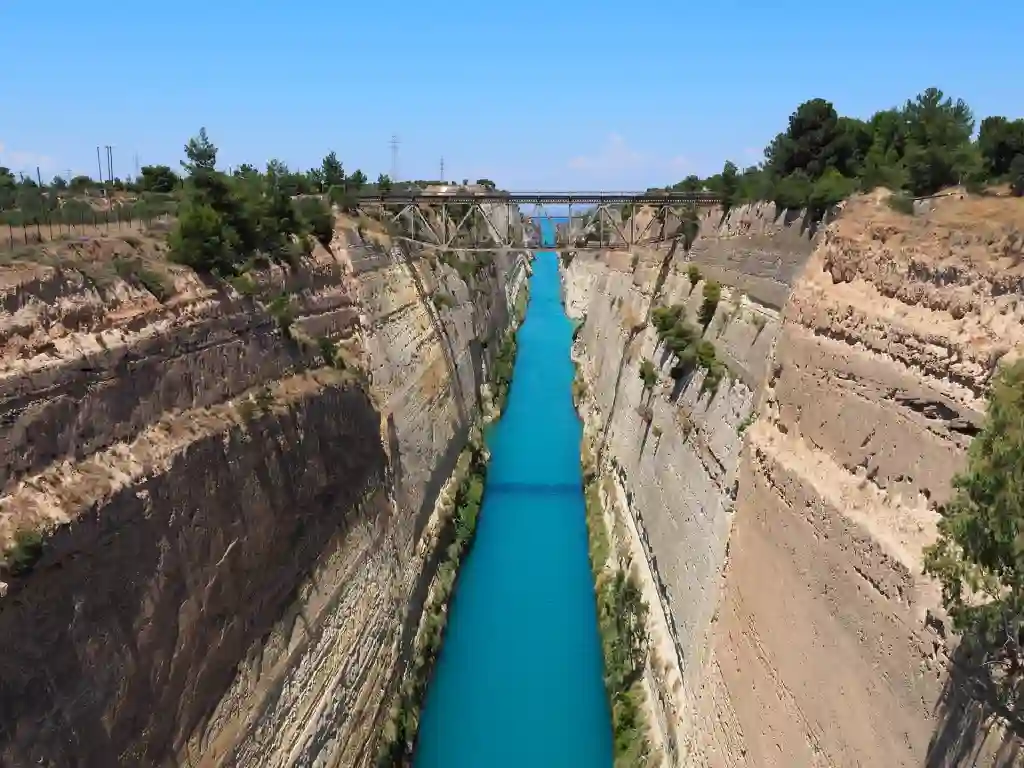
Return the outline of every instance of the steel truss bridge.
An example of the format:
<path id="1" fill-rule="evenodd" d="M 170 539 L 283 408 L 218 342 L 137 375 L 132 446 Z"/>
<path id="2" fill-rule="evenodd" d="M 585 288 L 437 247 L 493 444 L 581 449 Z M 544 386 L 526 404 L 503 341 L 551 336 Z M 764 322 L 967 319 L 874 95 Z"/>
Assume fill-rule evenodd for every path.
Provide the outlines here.
<path id="1" fill-rule="evenodd" d="M 497 251 L 504 250 L 624 250 L 670 242 L 683 236 L 688 221 L 696 221 L 699 209 L 720 204 L 720 196 L 710 193 L 552 192 L 525 193 L 424 192 L 420 193 L 364 194 L 355 198 L 355 206 L 367 216 L 387 222 L 394 235 L 422 247 L 443 250 Z M 555 219 L 556 235 L 555 244 L 542 244 L 538 222 L 543 219 Z M 561 212 L 548 210 L 556 206 L 563 208 Z"/>

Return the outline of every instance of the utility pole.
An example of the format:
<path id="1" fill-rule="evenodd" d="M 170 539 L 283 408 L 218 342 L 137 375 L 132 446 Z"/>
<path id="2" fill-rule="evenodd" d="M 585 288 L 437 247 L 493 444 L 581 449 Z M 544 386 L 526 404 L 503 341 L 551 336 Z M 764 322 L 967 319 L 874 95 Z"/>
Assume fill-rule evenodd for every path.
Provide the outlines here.
<path id="1" fill-rule="evenodd" d="M 103 181 L 103 171 L 100 153 L 100 148 L 97 144 L 96 150 L 98 170 L 99 172 L 99 181 L 105 197 L 106 195 L 106 190 Z"/>
<path id="2" fill-rule="evenodd" d="M 43 186 L 41 179 L 40 167 L 37 164 L 36 169 L 37 182 L 40 188 L 40 190 Z"/>
<path id="3" fill-rule="evenodd" d="M 137 179 L 140 174 L 139 157 L 137 151 L 134 155 L 135 175 Z"/>
<path id="4" fill-rule="evenodd" d="M 398 149 L 400 142 L 397 135 L 393 135 L 390 142 L 391 150 L 391 179 L 392 183 L 396 183 L 398 180 Z"/>
<path id="5" fill-rule="evenodd" d="M 443 155 L 440 160 L 440 174 L 439 181 L 443 183 L 444 181 L 444 160 Z"/>
<path id="6" fill-rule="evenodd" d="M 114 177 L 113 174 L 112 148 L 111 145 L 106 145 L 107 162 L 108 174 L 108 179 L 112 182 Z"/>

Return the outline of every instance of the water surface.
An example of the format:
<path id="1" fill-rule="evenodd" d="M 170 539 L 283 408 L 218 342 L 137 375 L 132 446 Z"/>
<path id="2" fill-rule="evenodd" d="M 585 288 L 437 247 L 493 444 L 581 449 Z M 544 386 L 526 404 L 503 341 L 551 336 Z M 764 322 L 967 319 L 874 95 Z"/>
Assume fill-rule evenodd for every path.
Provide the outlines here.
<path id="1" fill-rule="evenodd" d="M 570 397 L 574 372 L 570 357 L 572 326 L 561 305 L 556 253 L 543 251 L 535 261 L 526 320 L 518 333 L 518 354 L 506 411 L 487 439 L 492 455 L 478 531 L 473 548 L 463 563 L 444 642 L 426 698 L 415 761 L 415 768 L 607 768 L 612 765 L 610 713 L 602 681 L 602 662 L 588 552 L 579 453 L 581 426 Z M 550 222 L 545 223 L 545 243 L 552 243 Z"/>

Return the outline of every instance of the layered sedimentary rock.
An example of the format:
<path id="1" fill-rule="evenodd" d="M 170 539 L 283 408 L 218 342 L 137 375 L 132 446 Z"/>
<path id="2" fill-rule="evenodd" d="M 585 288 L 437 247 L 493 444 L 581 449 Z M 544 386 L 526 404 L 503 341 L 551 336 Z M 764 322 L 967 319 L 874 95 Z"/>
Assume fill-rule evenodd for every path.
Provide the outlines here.
<path id="1" fill-rule="evenodd" d="M 584 319 L 575 348 L 583 370 L 599 436 L 597 442 L 605 474 L 616 482 L 619 507 L 642 539 L 649 571 L 659 597 L 652 613 L 652 632 L 657 658 L 650 671 L 661 705 L 667 751 L 673 764 L 693 760 L 693 711 L 710 657 L 707 637 L 716 608 L 727 550 L 742 429 L 751 411 L 757 384 L 764 375 L 778 326 L 778 314 L 770 305 L 728 285 L 705 334 L 730 372 L 714 393 L 705 390 L 703 372 L 677 380 L 668 375 L 674 361 L 648 320 L 657 289 L 659 305 L 684 304 L 690 321 L 695 323 L 706 277 L 692 284 L 687 271 L 691 264 L 723 281 L 749 267 L 751 285 L 773 298 L 810 253 L 809 234 L 801 235 L 799 222 L 776 220 L 772 206 L 751 206 L 736 210 L 723 222 L 720 212 L 708 212 L 702 220 L 702 238 L 689 255 L 658 252 L 576 254 L 565 270 L 566 305 L 572 315 Z M 643 360 L 651 360 L 658 372 L 658 382 L 647 390 L 639 372 Z M 664 283 L 657 285 L 666 265 Z"/>
<path id="2" fill-rule="evenodd" d="M 267 268 L 251 283 L 215 284 L 166 263 L 127 238 L 87 243 L 75 257 L 41 258 L 3 267 L 0 341 L 3 345 L 0 540 L 8 560 L 0 595 L 0 765 L 364 765 L 372 758 L 385 703 L 402 670 L 431 571 L 421 534 L 478 406 L 491 350 L 509 322 L 509 308 L 526 277 L 524 256 L 504 252 L 461 277 L 451 265 L 409 255 L 385 239 L 365 242 L 355 229 L 340 225 L 330 249 L 318 248 L 295 269 Z M 25 532 L 44 531 L 42 553 L 26 568 L 11 568 Z"/>
<path id="3" fill-rule="evenodd" d="M 940 505 L 951 497 L 950 477 L 965 464 L 965 450 L 983 417 L 985 392 L 998 358 L 1024 345 L 1024 307 L 1021 303 L 1024 208 L 1020 201 L 963 199 L 955 196 L 935 201 L 911 218 L 871 199 L 853 200 L 824 235 L 789 299 L 770 374 L 761 393 L 758 419 L 749 431 L 740 466 L 736 520 L 720 617 L 714 631 L 714 648 L 742 740 L 716 753 L 717 764 L 854 766 L 987 765 L 1009 762 L 1017 748 L 994 719 L 979 729 L 982 707 L 962 694 L 970 688 L 950 663 L 936 585 L 921 575 L 922 549 L 934 539 Z"/>
<path id="4" fill-rule="evenodd" d="M 606 472 L 615 478 L 661 595 L 651 620 L 655 648 L 663 649 L 660 613 L 672 636 L 680 671 L 658 657 L 666 723 L 679 744 L 669 755 L 682 766 L 881 766 L 997 764 L 1016 755 L 1016 743 L 996 724 L 992 711 L 964 695 L 966 677 L 956 671 L 935 585 L 921 575 L 922 548 L 933 540 L 939 509 L 983 416 L 984 395 L 997 359 L 1023 344 L 1020 264 L 1024 215 L 1020 201 L 953 197 L 922 205 L 914 218 L 896 213 L 875 198 L 852 201 L 818 232 L 763 205 L 703 216 L 701 234 L 687 258 L 726 287 L 706 335 L 731 373 L 714 394 L 702 391 L 702 373 L 677 382 L 667 376 L 671 358 L 646 320 L 660 255 L 576 254 L 565 272 L 567 304 L 584 321 L 577 348 L 602 425 Z M 659 303 L 686 303 L 691 320 L 700 301 L 701 285 L 689 286 L 686 255 L 673 256 Z M 660 369 L 654 390 L 645 390 L 638 367 L 646 357 Z"/>

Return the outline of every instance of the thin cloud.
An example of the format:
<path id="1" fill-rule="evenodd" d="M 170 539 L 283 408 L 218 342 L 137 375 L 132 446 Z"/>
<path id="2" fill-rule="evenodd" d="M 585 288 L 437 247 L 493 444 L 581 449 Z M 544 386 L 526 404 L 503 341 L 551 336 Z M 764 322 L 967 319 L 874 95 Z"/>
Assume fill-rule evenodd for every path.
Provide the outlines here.
<path id="1" fill-rule="evenodd" d="M 52 169 L 55 164 L 54 159 L 49 156 L 31 151 L 9 149 L 4 143 L 0 141 L 0 165 L 16 170 L 37 167 L 47 170 Z"/>
<path id="2" fill-rule="evenodd" d="M 655 177 L 682 175 L 686 172 L 692 171 L 693 163 L 689 157 L 682 155 L 670 156 L 658 155 L 641 151 L 632 147 L 624 137 L 617 133 L 611 133 L 597 153 L 589 155 L 582 155 L 570 159 L 566 167 L 572 171 L 593 176 L 626 175 L 639 179 L 638 174 Z"/>
<path id="3" fill-rule="evenodd" d="M 568 167 L 573 170 L 587 172 L 599 172 L 636 170 L 644 167 L 649 161 L 649 157 L 643 153 L 631 148 L 621 135 L 613 133 L 609 135 L 603 147 L 593 155 L 575 157 L 569 160 Z"/>

